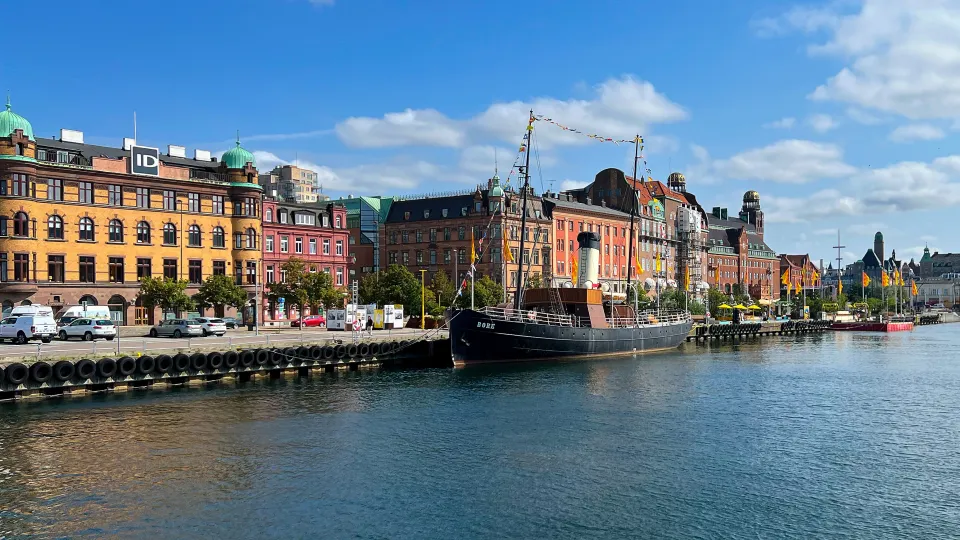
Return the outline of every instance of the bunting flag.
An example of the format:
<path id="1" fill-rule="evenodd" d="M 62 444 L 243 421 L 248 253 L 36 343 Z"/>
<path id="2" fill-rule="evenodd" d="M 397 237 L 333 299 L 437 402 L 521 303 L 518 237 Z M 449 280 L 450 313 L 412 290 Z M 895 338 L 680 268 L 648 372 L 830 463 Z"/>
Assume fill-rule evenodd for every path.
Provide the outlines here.
<path id="1" fill-rule="evenodd" d="M 571 270 L 572 268 L 571 276 L 571 280 L 575 286 L 577 284 L 578 274 L 578 259 L 575 253 L 571 253 Z"/>
<path id="2" fill-rule="evenodd" d="M 503 238 L 504 260 L 507 262 L 514 262 L 514 258 L 510 249 L 506 235 L 505 234 Z"/>
<path id="3" fill-rule="evenodd" d="M 883 271 L 881 275 L 881 286 L 886 287 L 890 285 L 890 278 L 886 271 Z"/>
<path id="4" fill-rule="evenodd" d="M 918 290 L 915 279 L 911 283 L 911 291 L 913 296 L 918 296 Z"/>
<path id="5" fill-rule="evenodd" d="M 862 272 L 862 287 L 866 288 L 870 285 L 871 281 L 870 277 L 865 273 L 867 272 Z"/>
<path id="6" fill-rule="evenodd" d="M 838 285 L 837 292 L 838 297 L 843 294 L 843 285 L 842 281 L 838 281 Z"/>
<path id="7" fill-rule="evenodd" d="M 782 285 L 786 286 L 790 284 L 789 275 L 789 270 L 784 272 L 781 278 L 781 281 Z"/>
<path id="8" fill-rule="evenodd" d="M 618 139 L 607 137 L 600 135 L 586 132 L 566 126 L 550 118 L 540 115 L 534 115 L 531 119 L 531 125 L 528 126 L 528 130 L 532 130 L 532 123 L 534 120 L 546 122 L 556 126 L 565 131 L 582 135 L 601 142 L 611 142 L 615 144 L 626 143 L 635 143 L 639 142 L 640 146 L 644 143 L 643 138 L 638 136 L 630 139 Z"/>

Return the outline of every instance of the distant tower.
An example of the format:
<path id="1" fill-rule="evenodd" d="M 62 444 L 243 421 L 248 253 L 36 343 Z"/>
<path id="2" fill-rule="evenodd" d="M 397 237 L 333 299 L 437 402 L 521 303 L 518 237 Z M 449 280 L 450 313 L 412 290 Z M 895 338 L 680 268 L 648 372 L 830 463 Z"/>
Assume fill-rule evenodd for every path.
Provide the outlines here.
<path id="1" fill-rule="evenodd" d="M 668 177 L 668 186 L 671 190 L 682 193 L 686 192 L 685 178 L 683 174 L 679 172 L 672 172 Z"/>
<path id="2" fill-rule="evenodd" d="M 739 216 L 743 222 L 754 224 L 758 235 L 762 237 L 763 233 L 764 220 L 764 216 L 760 206 L 760 197 L 758 191 L 750 190 L 745 193 L 743 197 L 743 204 Z"/>
<path id="3" fill-rule="evenodd" d="M 878 231 L 875 235 L 874 244 L 874 252 L 879 260 L 882 262 L 884 259 L 884 242 L 882 233 Z"/>

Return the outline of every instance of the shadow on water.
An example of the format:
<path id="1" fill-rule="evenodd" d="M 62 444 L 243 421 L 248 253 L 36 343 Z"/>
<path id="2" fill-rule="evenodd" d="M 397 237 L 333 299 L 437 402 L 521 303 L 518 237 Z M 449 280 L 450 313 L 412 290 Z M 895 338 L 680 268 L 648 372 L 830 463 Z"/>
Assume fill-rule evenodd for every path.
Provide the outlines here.
<path id="1" fill-rule="evenodd" d="M 761 537 L 935 537 L 955 526 L 955 502 L 960 496 L 960 453 L 957 449 L 960 367 L 943 354 L 960 343 L 951 328 L 926 327 L 904 334 L 829 334 L 715 345 L 686 344 L 678 351 L 596 361 L 403 371 L 360 371 L 238 384 L 141 391 L 0 405 L 0 537 L 141 538 L 288 538 L 307 537 L 408 538 Z"/>

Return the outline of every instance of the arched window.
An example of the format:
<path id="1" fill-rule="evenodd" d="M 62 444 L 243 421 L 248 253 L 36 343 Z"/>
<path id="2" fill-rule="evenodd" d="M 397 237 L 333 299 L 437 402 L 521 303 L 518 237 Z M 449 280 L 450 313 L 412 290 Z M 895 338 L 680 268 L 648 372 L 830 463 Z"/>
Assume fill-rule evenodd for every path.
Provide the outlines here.
<path id="1" fill-rule="evenodd" d="M 64 236 L 63 219 L 57 215 L 53 215 L 48 218 L 48 239 L 53 239 L 62 240 Z"/>
<path id="2" fill-rule="evenodd" d="M 14 219 L 14 236 L 19 236 L 24 237 L 29 236 L 29 216 L 24 212 L 20 211 L 15 214 Z"/>
<path id="3" fill-rule="evenodd" d="M 109 221 L 108 228 L 108 242 L 123 242 L 123 225 L 121 221 L 117 219 L 114 219 Z"/>
<path id="4" fill-rule="evenodd" d="M 272 222 L 273 216 L 273 210 L 268 208 L 265 212 L 265 217 L 264 221 L 268 222 Z"/>
<path id="5" fill-rule="evenodd" d="M 256 238 L 256 230 L 252 228 L 248 228 L 246 231 L 246 249 L 254 249 L 257 247 Z"/>
<path id="6" fill-rule="evenodd" d="M 79 240 L 84 241 L 94 241 L 94 224 L 93 219 L 86 217 L 80 219 L 79 226 Z"/>
<path id="7" fill-rule="evenodd" d="M 163 229 L 163 244 L 168 245 L 177 245 L 177 231 L 176 226 L 172 223 L 165 223 Z"/>
<path id="8" fill-rule="evenodd" d="M 188 246 L 201 246 L 201 230 L 199 226 L 194 224 L 189 227 L 188 232 Z"/>
<path id="9" fill-rule="evenodd" d="M 137 234 L 137 244 L 151 244 L 151 227 L 149 223 L 145 221 L 139 221 L 136 228 Z"/>
<path id="10" fill-rule="evenodd" d="M 220 248 L 225 247 L 225 235 L 224 230 L 221 226 L 216 226 L 213 230 L 213 247 Z"/>

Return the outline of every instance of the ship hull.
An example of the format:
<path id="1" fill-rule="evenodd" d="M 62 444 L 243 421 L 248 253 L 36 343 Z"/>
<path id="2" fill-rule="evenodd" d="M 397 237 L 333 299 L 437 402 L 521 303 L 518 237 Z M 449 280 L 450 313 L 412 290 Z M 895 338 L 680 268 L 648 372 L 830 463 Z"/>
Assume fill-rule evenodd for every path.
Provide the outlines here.
<path id="1" fill-rule="evenodd" d="M 836 322 L 832 324 L 830 328 L 835 331 L 860 331 L 883 332 L 908 331 L 912 331 L 914 326 L 912 322 L 874 322 L 869 321 L 865 322 Z"/>
<path id="2" fill-rule="evenodd" d="M 454 313 L 449 322 L 451 352 L 455 366 L 511 362 L 589 359 L 645 353 L 675 349 L 686 339 L 692 327 L 692 321 L 654 325 L 647 325 L 637 328 L 598 328 L 557 326 L 504 320 L 471 310 L 462 310 Z"/>

